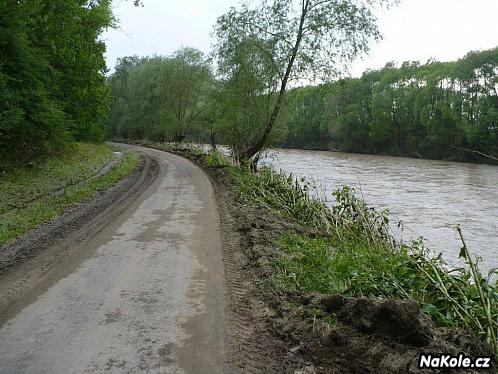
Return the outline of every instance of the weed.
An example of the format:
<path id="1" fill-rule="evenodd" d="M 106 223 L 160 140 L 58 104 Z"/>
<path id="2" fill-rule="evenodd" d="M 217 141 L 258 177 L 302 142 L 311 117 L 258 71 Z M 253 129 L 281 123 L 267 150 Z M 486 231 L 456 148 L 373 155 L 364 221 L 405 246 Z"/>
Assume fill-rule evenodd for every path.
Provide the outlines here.
<path id="1" fill-rule="evenodd" d="M 369 207 L 357 197 L 354 189 L 346 187 L 334 193 L 336 204 L 331 208 L 308 194 L 309 186 L 303 181 L 269 169 L 263 169 L 256 175 L 246 169 L 232 167 L 230 172 L 240 199 L 244 202 L 266 207 L 279 214 L 293 218 L 303 225 L 318 230 L 324 234 L 319 238 L 310 238 L 305 236 L 283 235 L 276 244 L 283 252 L 275 264 L 276 272 L 275 281 L 278 287 L 295 291 L 316 291 L 328 294 L 340 294 L 357 297 L 361 296 L 373 298 L 413 299 L 419 303 L 422 311 L 431 317 L 438 326 L 470 328 L 498 352 L 496 337 L 498 329 L 498 284 L 491 281 L 491 274 L 483 278 L 463 241 L 462 254 L 470 267 L 449 270 L 441 255 L 433 256 L 420 239 L 408 245 L 395 241 L 389 230 L 389 215 L 387 211 L 379 212 Z"/>

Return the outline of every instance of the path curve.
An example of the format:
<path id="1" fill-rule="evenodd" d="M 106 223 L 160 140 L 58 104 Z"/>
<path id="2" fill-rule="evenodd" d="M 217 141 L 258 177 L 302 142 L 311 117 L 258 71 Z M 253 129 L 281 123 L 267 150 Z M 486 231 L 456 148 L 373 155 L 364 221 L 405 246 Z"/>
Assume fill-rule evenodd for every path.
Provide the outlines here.
<path id="1" fill-rule="evenodd" d="M 76 250 L 77 255 L 69 255 L 43 276 L 24 302 L 2 325 L 0 332 L 0 373 L 227 373 L 225 353 L 225 284 L 221 247 L 219 218 L 211 182 L 202 170 L 189 161 L 178 156 L 146 148 L 126 146 L 158 160 L 160 167 L 158 177 L 148 189 L 110 224 Z"/>

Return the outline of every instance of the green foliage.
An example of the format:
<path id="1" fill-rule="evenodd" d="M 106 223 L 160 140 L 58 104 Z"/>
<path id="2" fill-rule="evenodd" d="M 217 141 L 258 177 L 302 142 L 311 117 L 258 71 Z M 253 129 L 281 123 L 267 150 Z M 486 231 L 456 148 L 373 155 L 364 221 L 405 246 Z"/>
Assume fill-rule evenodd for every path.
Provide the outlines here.
<path id="1" fill-rule="evenodd" d="M 316 87 L 310 86 L 292 89 L 288 92 L 284 108 L 282 112 L 281 125 L 279 126 L 287 130 L 286 135 L 278 144 L 284 145 L 285 147 L 311 149 L 326 149 L 329 142 L 329 130 L 326 123 L 324 114 L 326 102 L 325 98 L 326 90 L 326 85 Z"/>
<path id="2" fill-rule="evenodd" d="M 209 100 L 214 84 L 210 63 L 200 51 L 190 48 L 183 48 L 169 57 L 157 57 L 145 58 L 127 57 L 119 60 L 116 71 L 109 79 L 108 84 L 110 88 L 112 97 L 112 109 L 110 115 L 109 136 L 130 139 L 140 139 L 147 138 L 154 141 L 183 141 L 186 136 L 191 138 L 196 135 L 202 127 L 209 123 L 209 119 L 204 116 L 211 104 Z"/>
<path id="3" fill-rule="evenodd" d="M 319 229 L 325 228 L 330 229 L 334 226 L 334 218 L 331 212 L 323 202 L 312 198 L 308 192 L 311 185 L 303 179 L 299 181 L 295 180 L 293 176 L 275 172 L 270 168 L 262 168 L 258 174 L 251 173 L 249 169 L 241 167 L 232 167 L 229 171 L 234 181 L 239 198 L 244 202 L 256 204 L 262 207 L 268 208 L 282 215 L 296 219 L 298 222 Z"/>
<path id="4" fill-rule="evenodd" d="M 387 243 L 371 243 L 347 230 L 339 236 L 312 238 L 290 234 L 282 236 L 276 244 L 284 254 L 274 263 L 277 270 L 275 279 L 279 287 L 290 290 L 340 294 L 353 297 L 412 299 L 419 303 L 423 312 L 429 315 L 438 326 L 472 328 L 477 334 L 490 343 L 496 342 L 496 332 L 498 328 L 498 284 L 493 284 L 490 279 L 482 278 L 478 284 L 468 269 L 456 269 L 449 272 L 440 256 L 431 257 L 428 251 L 418 243 L 410 247 L 401 246 L 394 249 Z M 480 294 L 481 290 L 486 296 L 483 303 Z"/>
<path id="5" fill-rule="evenodd" d="M 110 0 L 82 0 L 26 1 L 5 0 L 0 3 L 0 168 L 7 168 L 35 161 L 40 157 L 58 154 L 65 151 L 72 140 L 98 142 L 103 141 L 104 131 L 100 123 L 107 115 L 110 102 L 105 80 L 106 67 L 104 57 L 105 45 L 101 38 L 103 31 L 114 24 Z"/>
<path id="6" fill-rule="evenodd" d="M 471 53 L 457 62 L 441 63 L 432 61 L 422 66 L 416 62 L 404 63 L 399 69 L 390 64 L 380 70 L 367 72 L 359 79 L 344 79 L 317 86 L 309 86 L 291 89 L 286 95 L 282 110 L 265 144 L 269 145 L 310 149 L 335 149 L 344 151 L 374 153 L 457 160 L 483 160 L 482 156 L 474 150 L 488 155 L 498 155 L 498 97 L 496 92 L 498 61 L 497 49 Z M 167 58 L 159 57 L 140 59 L 132 56 L 121 60 L 109 82 L 113 97 L 109 131 L 109 136 L 129 139 L 146 138 L 157 141 L 188 139 L 211 144 L 221 143 L 230 146 L 235 160 L 242 160 L 264 132 L 278 99 L 276 90 L 269 90 L 268 79 L 272 79 L 272 65 L 267 63 L 256 41 L 248 41 L 237 45 L 238 52 L 230 55 L 218 80 L 206 73 L 193 76 L 195 83 L 174 72 L 174 66 L 180 66 L 174 56 Z M 198 100 L 194 103 L 182 99 L 182 107 L 171 97 L 180 97 L 181 87 L 188 87 Z"/>
<path id="7" fill-rule="evenodd" d="M 289 217 L 321 234 L 312 238 L 302 235 L 288 234 L 280 237 L 276 244 L 283 254 L 275 261 L 275 283 L 286 290 L 344 294 L 348 296 L 378 298 L 413 299 L 421 305 L 422 311 L 429 315 L 438 326 L 471 328 L 482 338 L 488 341 L 496 350 L 498 343 L 496 339 L 498 328 L 498 283 L 492 280 L 492 271 L 487 278 L 480 275 L 477 264 L 472 259 L 465 245 L 462 252 L 468 264 L 468 269 L 462 268 L 449 271 L 441 256 L 434 256 L 419 240 L 407 245 L 398 242 L 390 235 L 388 211 L 378 212 L 357 198 L 354 190 L 346 187 L 334 193 L 336 204 L 329 208 L 319 200 L 309 196 L 310 185 L 304 181 L 299 181 L 290 176 L 264 169 L 258 174 L 254 174 L 245 168 L 230 168 L 236 191 L 241 201 L 265 207 L 279 214 Z"/>
<path id="8" fill-rule="evenodd" d="M 217 150 L 213 150 L 213 151 L 204 156 L 203 163 L 208 167 L 223 167 L 230 166 L 229 162 L 226 158 L 221 152 Z"/>
<path id="9" fill-rule="evenodd" d="M 324 149 L 331 148 L 346 151 L 401 155 L 442 159 L 467 160 L 480 160 L 482 155 L 467 150 L 477 151 L 489 155 L 498 155 L 498 94 L 496 90 L 498 82 L 498 49 L 471 53 L 456 62 L 443 63 L 431 61 L 424 65 L 414 62 L 406 62 L 398 68 L 388 63 L 383 69 L 365 72 L 359 79 L 344 79 L 321 86 L 290 90 L 284 116 L 284 126 L 289 127 L 289 135 L 281 145 L 300 148 L 315 144 Z"/>
<path id="10" fill-rule="evenodd" d="M 237 8 L 232 8 L 218 19 L 215 30 L 217 40 L 215 53 L 218 59 L 219 73 L 230 86 L 234 97 L 248 97 L 250 103 L 242 107 L 239 113 L 243 121 L 250 119 L 256 114 L 251 109 L 266 105 L 265 117 L 256 119 L 261 129 L 253 132 L 250 137 L 242 137 L 243 143 L 237 143 L 234 152 L 239 157 L 248 160 L 259 154 L 268 144 L 283 106 L 288 84 L 297 79 L 324 80 L 339 72 L 344 65 L 369 49 L 369 42 L 380 38 L 373 9 L 378 5 L 390 5 L 394 1 L 384 0 L 353 1 L 349 0 L 336 1 L 332 0 L 262 0 L 252 3 L 244 2 Z M 231 110 L 237 113 L 236 107 Z M 259 105 L 254 106 L 255 100 Z"/>
<path id="11" fill-rule="evenodd" d="M 318 198 L 313 196 L 313 185 L 303 179 L 297 180 L 290 175 L 276 172 L 269 168 L 263 168 L 256 174 L 246 167 L 230 165 L 230 161 L 218 151 L 206 155 L 200 148 L 161 144 L 162 148 L 191 155 L 210 167 L 224 167 L 230 177 L 234 191 L 241 202 L 261 207 L 294 220 L 302 226 L 311 229 L 312 235 L 290 233 L 280 236 L 274 244 L 282 251 L 273 264 L 275 271 L 273 279 L 278 288 L 291 291 L 318 292 L 326 294 L 340 294 L 352 297 L 412 299 L 419 303 L 422 311 L 430 317 L 438 326 L 468 328 L 490 344 L 498 354 L 498 291 L 497 270 L 491 270 L 486 278 L 479 272 L 478 261 L 474 261 L 462 238 L 463 247 L 460 254 L 466 261 L 468 267 L 449 270 L 441 255 L 436 256 L 419 239 L 408 245 L 397 241 L 390 235 L 388 211 L 379 211 L 369 207 L 357 197 L 355 189 L 346 186 L 334 193 L 335 204 L 330 208 Z M 330 324 L 335 324 L 337 319 L 332 315 L 325 321 Z"/>
<path id="12" fill-rule="evenodd" d="M 64 114 L 58 102 L 51 97 L 49 80 L 52 70 L 42 50 L 36 47 L 41 31 L 36 28 L 35 17 L 41 6 L 39 2 L 21 2 L 8 0 L 0 2 L 0 168 L 4 167 L 9 163 L 15 162 L 24 163 L 41 154 L 53 153 L 66 144 L 66 137 L 64 123 Z"/>
<path id="13" fill-rule="evenodd" d="M 274 79 L 271 65 L 268 64 L 258 45 L 259 41 L 249 40 L 236 46 L 236 53 L 232 54 L 229 61 L 225 61 L 225 65 L 220 69 L 227 69 L 225 76 L 221 81 L 222 90 L 221 105 L 223 115 L 219 121 L 219 129 L 222 134 L 222 138 L 231 148 L 236 160 L 244 159 L 249 149 L 260 138 L 271 115 L 270 109 L 275 103 L 276 96 L 274 92 L 268 94 L 268 80 Z M 273 134 L 271 142 L 279 134 Z"/>
<path id="14" fill-rule="evenodd" d="M 104 144 L 96 145 L 79 143 L 71 147 L 71 152 L 60 156 L 54 157 L 28 167 L 12 169 L 11 171 L 1 177 L 0 182 L 0 215 L 8 210 L 15 208 L 21 208 L 29 201 L 45 195 L 66 185 L 71 185 L 83 180 L 87 180 L 99 171 L 108 161 L 112 155 L 111 149 Z"/>
<path id="15" fill-rule="evenodd" d="M 93 178 L 111 158 L 112 152 L 108 146 L 77 143 L 72 148 L 72 152 L 62 156 L 52 158 L 33 167 L 19 168 L 2 177 L 0 181 L 0 244 L 19 236 L 27 230 L 54 217 L 75 203 L 90 197 L 99 189 L 106 187 L 130 173 L 137 164 L 138 158 L 134 153 L 125 153 L 121 159 L 104 175 Z"/>

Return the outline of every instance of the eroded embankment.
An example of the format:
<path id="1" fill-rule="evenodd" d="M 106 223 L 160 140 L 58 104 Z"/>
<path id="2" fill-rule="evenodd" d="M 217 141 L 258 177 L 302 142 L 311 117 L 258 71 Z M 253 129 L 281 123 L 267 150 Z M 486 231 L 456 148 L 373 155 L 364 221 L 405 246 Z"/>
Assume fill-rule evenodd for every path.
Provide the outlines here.
<path id="1" fill-rule="evenodd" d="M 452 329 L 436 328 L 433 322 L 421 312 L 418 304 L 412 301 L 380 300 L 361 298 L 346 298 L 340 295 L 326 295 L 314 293 L 284 291 L 275 286 L 274 278 L 275 270 L 274 265 L 281 253 L 275 244 L 279 237 L 290 232 L 315 237 L 321 234 L 263 208 L 242 203 L 236 196 L 231 179 L 223 167 L 206 167 L 202 157 L 188 152 L 179 153 L 200 163 L 213 179 L 221 217 L 224 242 L 224 256 L 229 294 L 228 306 L 232 326 L 229 330 L 234 349 L 231 355 L 235 366 L 246 373 L 419 373 L 418 360 L 421 352 L 453 354 L 463 352 L 470 356 L 491 356 L 492 352 L 488 346 L 480 342 L 472 332 Z M 470 370 L 458 372 L 475 372 Z"/>
<path id="2" fill-rule="evenodd" d="M 0 323 L 4 322 L 8 316 L 15 300 L 21 300 L 36 283 L 39 276 L 55 266 L 61 259 L 81 243 L 97 234 L 104 227 L 122 212 L 151 184 L 158 172 L 158 165 L 156 160 L 148 156 L 143 155 L 135 169 L 127 176 L 105 189 L 99 191 L 90 198 L 73 206 L 60 215 L 46 222 L 27 232 L 19 238 L 0 247 Z"/>

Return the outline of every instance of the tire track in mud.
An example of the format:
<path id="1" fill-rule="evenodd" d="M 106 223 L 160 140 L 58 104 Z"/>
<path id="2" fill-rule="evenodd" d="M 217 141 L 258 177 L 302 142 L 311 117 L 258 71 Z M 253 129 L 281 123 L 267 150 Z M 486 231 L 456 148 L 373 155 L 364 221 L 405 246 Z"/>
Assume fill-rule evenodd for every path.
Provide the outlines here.
<path id="1" fill-rule="evenodd" d="M 228 332 L 231 366 L 235 373 L 248 373 L 252 374 L 273 373 L 294 373 L 289 362 L 285 363 L 284 358 L 287 350 L 283 342 L 276 341 L 275 337 L 270 332 L 272 327 L 268 325 L 268 312 L 263 301 L 258 300 L 258 292 L 255 284 L 256 280 L 248 269 L 247 257 L 243 252 L 244 243 L 242 235 L 236 230 L 236 220 L 233 216 L 229 202 L 233 200 L 228 196 L 228 192 L 219 187 L 217 183 L 213 181 L 220 215 L 220 223 L 223 241 L 223 254 L 227 287 Z"/>
<path id="2" fill-rule="evenodd" d="M 0 327 L 13 314 L 24 305 L 28 295 L 35 289 L 40 278 L 72 251 L 77 251 L 78 246 L 97 234 L 110 222 L 117 217 L 150 186 L 155 179 L 159 170 L 158 161 L 149 156 L 142 154 L 139 164 L 133 172 L 110 187 L 99 192 L 89 199 L 74 205 L 65 212 L 49 221 L 30 230 L 19 238 L 0 247 Z"/>

